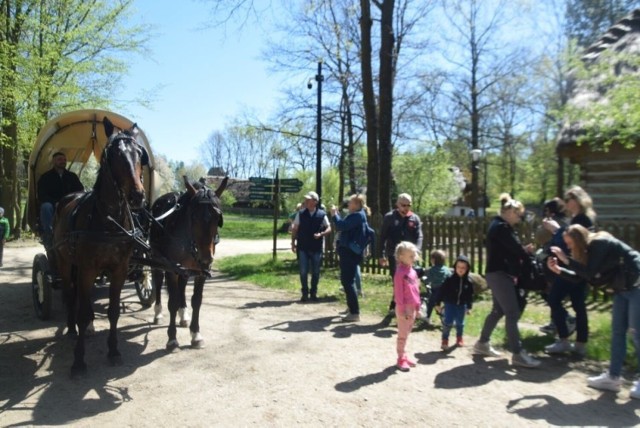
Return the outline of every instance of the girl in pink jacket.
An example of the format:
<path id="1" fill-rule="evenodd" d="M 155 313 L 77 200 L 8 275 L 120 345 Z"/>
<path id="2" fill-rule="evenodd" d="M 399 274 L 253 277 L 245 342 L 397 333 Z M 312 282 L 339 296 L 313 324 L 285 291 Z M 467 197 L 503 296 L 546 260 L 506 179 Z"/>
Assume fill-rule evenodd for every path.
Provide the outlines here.
<path id="1" fill-rule="evenodd" d="M 409 359 L 406 352 L 406 343 L 409 335 L 412 330 L 415 320 L 421 304 L 419 292 L 419 282 L 417 274 L 413 267 L 414 264 L 419 258 L 420 253 L 418 249 L 413 243 L 406 241 L 402 241 L 397 246 L 395 250 L 395 256 L 397 264 L 396 270 L 394 276 L 394 297 L 396 304 L 395 310 L 398 328 L 397 341 L 397 367 L 402 371 L 408 371 L 410 367 L 415 367 L 415 362 Z"/>

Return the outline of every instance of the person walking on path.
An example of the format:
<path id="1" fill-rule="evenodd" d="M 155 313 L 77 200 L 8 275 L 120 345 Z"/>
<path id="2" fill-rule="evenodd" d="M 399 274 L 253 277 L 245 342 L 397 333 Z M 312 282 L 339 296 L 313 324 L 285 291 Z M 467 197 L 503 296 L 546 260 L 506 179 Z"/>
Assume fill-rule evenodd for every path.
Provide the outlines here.
<path id="1" fill-rule="evenodd" d="M 397 368 L 402 371 L 407 371 L 416 365 L 408 356 L 406 352 L 406 345 L 409 335 L 412 330 L 421 303 L 418 276 L 413 266 L 420 257 L 420 253 L 417 247 L 413 243 L 406 241 L 402 241 L 396 247 L 394 256 L 397 262 L 397 265 L 394 277 L 394 293 L 396 300 L 396 304 L 395 308 L 398 330 L 396 345 L 397 355 Z"/>
<path id="2" fill-rule="evenodd" d="M 10 234 L 10 224 L 8 219 L 4 215 L 4 208 L 0 207 L 0 267 L 4 266 L 3 265 L 3 256 L 4 246 Z"/>
<path id="3" fill-rule="evenodd" d="M 319 197 L 316 192 L 310 191 L 305 196 L 304 209 L 298 211 L 293 222 L 291 234 L 291 250 L 298 255 L 301 286 L 301 302 L 306 302 L 310 299 L 317 302 L 318 285 L 320 276 L 320 269 L 322 261 L 324 237 L 331 232 L 329 220 L 325 212 L 318 207 Z M 311 285 L 310 289 L 308 282 L 309 273 L 311 273 Z"/>
<path id="4" fill-rule="evenodd" d="M 503 193 L 501 197 L 501 206 L 500 215 L 493 218 L 489 226 L 486 239 L 487 250 L 486 280 L 492 295 L 492 309 L 485 319 L 479 340 L 474 344 L 473 353 L 477 355 L 492 356 L 502 355 L 490 345 L 490 337 L 501 318 L 505 316 L 505 325 L 509 347 L 512 354 L 512 365 L 531 368 L 539 366 L 541 362 L 533 358 L 522 347 L 518 325 L 518 321 L 521 315 L 521 307 L 518 300 L 517 278 L 521 272 L 521 263 L 528 258 L 533 249 L 533 245 L 523 246 L 520 241 L 513 227 L 520 222 L 525 212 L 524 204 Z"/>
<path id="5" fill-rule="evenodd" d="M 379 246 L 379 265 L 384 267 L 387 266 L 392 279 L 394 278 L 396 263 L 394 256 L 395 252 L 395 247 L 402 241 L 407 241 L 415 244 L 419 251 L 422 251 L 423 234 L 421 222 L 419 216 L 411 211 L 412 199 L 408 193 L 403 193 L 398 196 L 396 204 L 396 208 L 386 214 L 383 219 L 381 230 L 381 242 Z M 393 295 L 389 307 L 389 315 L 394 314 L 395 301 Z"/>
<path id="6" fill-rule="evenodd" d="M 438 290 L 435 301 L 438 306 L 444 301 L 444 315 L 443 320 L 441 349 L 445 351 L 449 350 L 449 337 L 451 329 L 455 322 L 456 334 L 456 346 L 460 347 L 464 346 L 463 336 L 465 315 L 471 312 L 473 301 L 473 285 L 469 279 L 469 275 L 471 268 L 469 260 L 466 256 L 460 255 L 456 260 L 453 267 L 453 274 L 446 279 Z"/>
<path id="7" fill-rule="evenodd" d="M 552 272 L 570 280 L 584 280 L 596 286 L 607 285 L 613 295 L 611 328 L 610 363 L 608 371 L 587 379 L 587 385 L 598 390 L 620 391 L 623 380 L 621 375 L 627 347 L 627 334 L 634 345 L 637 364 L 640 368 L 640 253 L 607 232 L 593 233 L 581 225 L 570 225 L 563 235 L 564 240 L 570 251 L 570 256 L 558 246 L 551 247 L 552 257 L 547 258 L 547 266 Z M 630 391 L 630 398 L 640 399 L 640 382 L 635 381 Z"/>
<path id="8" fill-rule="evenodd" d="M 365 200 L 363 195 L 357 194 L 349 197 L 348 206 L 349 214 L 343 219 L 339 214 L 338 207 L 332 206 L 331 211 L 332 218 L 337 230 L 340 234 L 337 246 L 337 250 L 339 258 L 340 280 L 346 295 L 349 313 L 342 320 L 346 322 L 355 322 L 360 321 L 358 295 L 355 283 L 357 266 L 362 262 L 363 253 L 367 244 L 369 227 L 367 221 Z"/>

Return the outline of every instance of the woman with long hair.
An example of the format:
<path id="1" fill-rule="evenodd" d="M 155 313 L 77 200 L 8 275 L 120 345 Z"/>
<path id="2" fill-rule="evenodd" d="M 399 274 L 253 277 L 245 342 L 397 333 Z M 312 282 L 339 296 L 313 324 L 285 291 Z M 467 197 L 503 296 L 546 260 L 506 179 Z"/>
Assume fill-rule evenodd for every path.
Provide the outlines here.
<path id="1" fill-rule="evenodd" d="M 621 374 L 626 353 L 627 333 L 631 335 L 635 349 L 638 366 L 640 366 L 640 253 L 607 232 L 594 233 L 580 225 L 570 225 L 563 235 L 564 240 L 570 251 L 570 256 L 559 247 L 550 248 L 554 256 L 549 258 L 547 264 L 552 272 L 565 278 L 583 280 L 595 285 L 609 285 L 613 293 L 610 366 L 608 371 L 598 376 L 588 378 L 587 385 L 597 389 L 619 392 L 623 381 Z M 630 397 L 640 399 L 640 384 L 634 383 L 630 393 Z"/>
<path id="2" fill-rule="evenodd" d="M 550 354 L 572 352 L 581 357 L 586 356 L 586 346 L 588 339 L 588 315 L 586 307 L 586 300 L 588 292 L 588 285 L 585 280 L 575 284 L 558 276 L 551 286 L 548 299 L 551 310 L 552 320 L 557 330 L 558 340 L 554 343 L 545 347 L 545 351 Z M 589 230 L 594 230 L 596 218 L 592 200 L 589 194 L 580 186 L 572 186 L 564 194 L 565 208 L 571 218 L 570 225 L 580 225 Z M 571 250 L 564 245 L 563 234 L 566 228 L 552 219 L 545 219 L 542 226 L 554 233 L 550 246 L 559 246 L 565 253 Z M 576 339 L 575 344 L 570 344 L 569 337 L 571 332 L 568 327 L 567 320 L 568 313 L 564 307 L 564 301 L 568 296 L 576 315 L 575 320 Z"/>

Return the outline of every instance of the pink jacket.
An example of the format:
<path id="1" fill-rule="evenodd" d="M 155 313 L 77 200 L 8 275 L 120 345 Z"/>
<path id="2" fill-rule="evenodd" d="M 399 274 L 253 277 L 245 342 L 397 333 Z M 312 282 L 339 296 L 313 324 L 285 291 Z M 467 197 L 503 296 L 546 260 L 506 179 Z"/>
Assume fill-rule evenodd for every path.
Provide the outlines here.
<path id="1" fill-rule="evenodd" d="M 407 313 L 405 309 L 415 310 L 419 310 L 421 302 L 419 291 L 419 281 L 416 271 L 410 266 L 398 263 L 394 276 L 394 299 L 396 303 L 396 311 L 400 313 Z"/>

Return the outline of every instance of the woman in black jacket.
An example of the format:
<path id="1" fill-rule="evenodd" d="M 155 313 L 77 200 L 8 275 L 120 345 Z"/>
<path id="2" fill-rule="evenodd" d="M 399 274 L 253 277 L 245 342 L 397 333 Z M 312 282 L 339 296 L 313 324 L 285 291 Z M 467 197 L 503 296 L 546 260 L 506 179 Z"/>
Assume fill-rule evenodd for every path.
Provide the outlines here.
<path id="1" fill-rule="evenodd" d="M 521 309 L 518 300 L 517 278 L 521 272 L 522 262 L 528 258 L 533 249 L 532 244 L 523 247 L 513 227 L 520 222 L 525 213 L 525 209 L 522 203 L 512 199 L 507 195 L 502 195 L 501 200 L 502 204 L 500 215 L 495 217 L 490 224 L 486 238 L 487 252 L 486 281 L 491 291 L 493 303 L 491 312 L 486 316 L 479 340 L 474 344 L 473 353 L 478 355 L 497 356 L 502 355 L 492 348 L 489 341 L 492 333 L 501 318 L 505 316 L 505 326 L 510 350 L 512 354 L 512 364 L 517 366 L 533 368 L 538 366 L 540 362 L 532 357 L 522 348 L 518 326 L 518 321 L 521 315 Z"/>
<path id="2" fill-rule="evenodd" d="M 565 278 L 588 282 L 594 285 L 607 285 L 613 294 L 611 343 L 610 348 L 611 353 L 609 370 L 599 376 L 590 377 L 587 382 L 590 387 L 603 390 L 619 391 L 622 383 L 621 373 L 626 352 L 627 332 L 630 336 L 635 347 L 637 362 L 640 367 L 640 253 L 606 232 L 593 233 L 581 225 L 571 225 L 562 236 L 571 254 L 570 258 L 560 247 L 550 247 L 555 256 L 548 259 L 547 265 L 551 271 Z M 630 397 L 640 399 L 640 384 L 634 383 L 630 393 Z"/>

